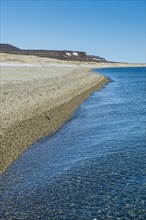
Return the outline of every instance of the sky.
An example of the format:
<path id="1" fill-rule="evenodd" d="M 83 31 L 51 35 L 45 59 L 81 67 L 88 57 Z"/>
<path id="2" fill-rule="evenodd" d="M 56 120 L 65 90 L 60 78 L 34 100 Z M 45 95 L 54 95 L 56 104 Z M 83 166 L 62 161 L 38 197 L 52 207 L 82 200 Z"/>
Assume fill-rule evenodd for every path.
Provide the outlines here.
<path id="1" fill-rule="evenodd" d="M 146 62 L 145 45 L 146 32 L 145 28 L 146 10 L 145 12 L 146 0 L 140 0 L 81 0 L 67 1 L 45 0 L 1 0 L 1 32 L 0 39 L 1 43 L 8 43 L 13 45 L 22 49 L 37 49 L 60 50 L 64 50 L 85 51 L 87 54 L 100 56 L 112 61 L 143 63 Z"/>

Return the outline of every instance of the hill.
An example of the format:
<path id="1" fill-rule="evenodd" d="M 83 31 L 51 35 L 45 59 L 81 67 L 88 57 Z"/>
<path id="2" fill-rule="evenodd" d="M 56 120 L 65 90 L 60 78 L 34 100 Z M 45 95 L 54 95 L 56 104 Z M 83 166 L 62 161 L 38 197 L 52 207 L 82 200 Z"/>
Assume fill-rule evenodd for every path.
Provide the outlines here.
<path id="1" fill-rule="evenodd" d="M 9 53 L 17 51 L 15 52 L 20 51 L 22 50 L 18 48 L 9 44 L 0 44 L 0 52 L 5 53 Z"/>
<path id="2" fill-rule="evenodd" d="M 21 49 L 9 44 L 0 44 L 0 52 L 5 53 L 13 54 L 28 55 L 33 55 L 41 57 L 53 58 L 61 60 L 79 61 L 93 62 L 104 62 L 107 61 L 103 58 L 98 56 L 91 55 L 87 55 L 85 52 L 81 51 L 77 51 L 61 50 L 63 51 L 57 50 L 27 50 Z"/>

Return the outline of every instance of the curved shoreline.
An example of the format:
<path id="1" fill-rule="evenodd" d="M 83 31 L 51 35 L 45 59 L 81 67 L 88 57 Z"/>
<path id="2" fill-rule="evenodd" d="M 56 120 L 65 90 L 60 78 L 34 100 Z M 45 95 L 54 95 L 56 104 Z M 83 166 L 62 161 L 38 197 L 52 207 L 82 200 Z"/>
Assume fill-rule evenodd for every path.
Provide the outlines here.
<path id="1" fill-rule="evenodd" d="M 91 72 L 95 68 L 131 67 L 140 66 L 144 67 L 146 64 L 135 64 L 107 62 L 103 62 L 99 63 L 95 62 L 87 62 L 63 61 L 52 59 L 26 55 L 27 56 L 22 56 L 10 54 L 1 54 L 1 62 L 6 64 L 4 66 L 0 64 L 1 76 L 1 123 L 0 127 L 1 133 L 1 144 L 0 161 L 1 165 L 0 169 L 0 173 L 3 173 L 7 168 L 22 152 L 26 150 L 28 146 L 38 139 L 50 134 L 52 134 L 68 120 L 76 109 L 81 103 L 85 99 L 93 92 L 100 89 L 102 86 L 110 80 L 102 76 Z"/>
<path id="2" fill-rule="evenodd" d="M 90 94 L 97 90 L 99 90 L 103 85 L 109 81 L 106 77 L 101 77 L 101 78 L 93 87 L 93 85 L 89 88 L 83 91 L 79 94 L 75 96 L 68 101 L 63 103 L 56 107 L 37 115 L 37 114 L 33 117 L 29 118 L 11 126 L 7 131 L 2 134 L 2 140 L 1 147 L 2 145 L 1 162 L 1 168 L 0 172 L 1 174 L 6 171 L 7 167 L 24 151 L 34 142 L 39 139 L 48 135 L 52 134 L 56 131 L 71 117 L 73 113 L 77 108 L 86 98 L 90 96 Z"/>

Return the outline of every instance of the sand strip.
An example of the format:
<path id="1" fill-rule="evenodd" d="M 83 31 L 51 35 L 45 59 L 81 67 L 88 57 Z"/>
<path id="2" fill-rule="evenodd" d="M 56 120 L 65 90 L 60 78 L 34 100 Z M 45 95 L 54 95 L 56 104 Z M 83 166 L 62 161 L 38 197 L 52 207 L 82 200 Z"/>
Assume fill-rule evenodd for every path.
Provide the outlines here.
<path id="1" fill-rule="evenodd" d="M 104 77 L 98 74 L 94 74 L 86 68 L 64 67 L 1 67 L 1 101 L 2 105 L 1 110 L 1 148 L 0 159 L 1 163 L 0 172 L 4 172 L 9 165 L 31 144 L 38 139 L 43 137 L 49 134 L 53 134 L 56 130 L 62 126 L 64 122 L 68 120 L 81 102 L 89 96 L 92 92 L 101 88 L 108 80 Z"/>

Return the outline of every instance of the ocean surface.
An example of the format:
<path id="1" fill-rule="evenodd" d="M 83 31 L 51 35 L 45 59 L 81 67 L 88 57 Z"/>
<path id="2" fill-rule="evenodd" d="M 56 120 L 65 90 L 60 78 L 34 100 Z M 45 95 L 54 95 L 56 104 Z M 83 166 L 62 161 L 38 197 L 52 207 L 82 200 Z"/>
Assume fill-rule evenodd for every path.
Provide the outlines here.
<path id="1" fill-rule="evenodd" d="M 85 101 L 80 106 L 69 121 L 56 133 L 50 137 L 46 137 L 36 142 L 11 165 L 7 171 L 1 178 L 0 182 L 2 199 L 0 219 L 23 219 L 34 220 L 38 219 L 47 220 L 97 220 L 116 219 L 120 220 L 133 219 L 146 219 L 146 129 L 145 125 L 146 117 L 146 68 L 110 68 L 108 69 L 96 69 L 95 72 L 100 72 L 112 80 L 99 91 L 94 93 Z"/>

